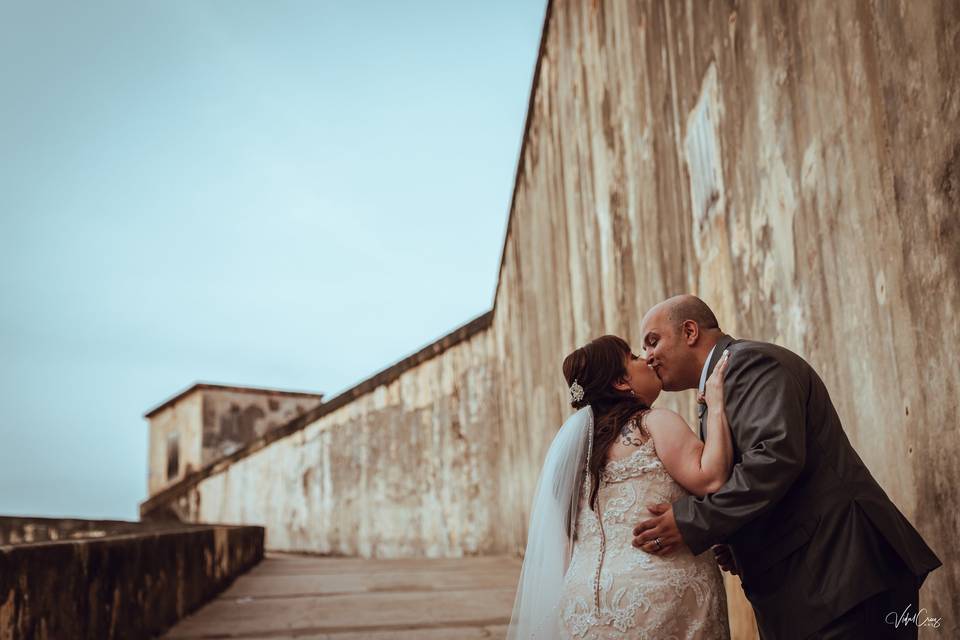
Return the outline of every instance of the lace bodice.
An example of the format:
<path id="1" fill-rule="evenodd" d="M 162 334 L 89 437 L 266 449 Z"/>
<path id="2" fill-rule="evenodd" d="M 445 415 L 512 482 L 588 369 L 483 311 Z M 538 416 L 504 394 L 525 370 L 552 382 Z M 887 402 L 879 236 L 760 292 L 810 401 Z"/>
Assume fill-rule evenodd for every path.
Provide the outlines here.
<path id="1" fill-rule="evenodd" d="M 608 462 L 601 472 L 596 512 L 590 509 L 591 479 L 589 473 L 583 483 L 577 520 L 577 536 L 570 565 L 565 577 L 565 591 L 561 609 L 561 626 L 567 637 L 584 638 L 729 638 L 725 597 L 720 571 L 709 552 L 695 558 L 687 549 L 662 557 L 649 554 L 632 546 L 633 526 L 650 517 L 647 505 L 673 502 L 688 493 L 669 476 L 657 455 L 653 439 L 649 438 L 626 458 Z"/>

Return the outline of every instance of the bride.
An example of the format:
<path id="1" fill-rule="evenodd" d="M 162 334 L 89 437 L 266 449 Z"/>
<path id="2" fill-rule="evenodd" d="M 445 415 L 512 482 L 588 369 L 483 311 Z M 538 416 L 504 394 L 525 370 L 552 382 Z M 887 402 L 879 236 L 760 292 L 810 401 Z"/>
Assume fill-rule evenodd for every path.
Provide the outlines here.
<path id="1" fill-rule="evenodd" d="M 663 555 L 644 552 L 658 550 L 658 539 L 643 550 L 631 546 L 634 525 L 649 517 L 648 505 L 672 502 L 688 493 L 700 496 L 716 491 L 728 478 L 732 463 L 732 443 L 723 405 L 723 376 L 729 355 L 725 352 L 706 385 L 704 401 L 709 407 L 705 442 L 700 441 L 682 418 L 671 410 L 650 408 L 662 389 L 658 376 L 621 338 L 609 335 L 598 338 L 571 353 L 562 364 L 575 413 L 564 423 L 548 450 L 533 502 L 524 561 L 508 634 L 508 639 L 555 638 L 599 639 L 642 638 L 710 639 L 729 638 L 725 595 L 721 575 L 711 553 L 694 557 L 684 546 Z"/>

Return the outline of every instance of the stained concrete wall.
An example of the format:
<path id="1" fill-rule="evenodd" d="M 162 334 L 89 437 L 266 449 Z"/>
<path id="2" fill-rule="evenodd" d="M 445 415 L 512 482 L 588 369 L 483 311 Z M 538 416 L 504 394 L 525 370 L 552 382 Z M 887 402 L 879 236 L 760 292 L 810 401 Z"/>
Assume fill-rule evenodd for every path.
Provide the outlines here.
<path id="1" fill-rule="evenodd" d="M 852 442 L 879 481 L 946 563 L 924 586 L 922 603 L 932 615 L 960 623 L 960 555 L 954 542 L 960 523 L 957 486 L 960 313 L 960 69 L 960 4 L 953 2 L 583 2 L 568 0 L 553 3 L 542 50 L 500 276 L 493 330 L 501 364 L 499 439 L 515 446 L 503 449 L 502 467 L 512 480 L 501 485 L 502 522 L 513 525 L 514 547 L 522 546 L 525 509 L 545 447 L 567 409 L 559 364 L 564 353 L 599 333 L 613 332 L 639 343 L 639 320 L 650 305 L 676 292 L 697 292 L 715 308 L 725 329 L 734 335 L 778 342 L 805 356 L 824 377 Z M 737 634 L 748 638 L 749 616 L 735 598 Z M 665 401 L 693 417 L 690 397 Z"/>
<path id="2" fill-rule="evenodd" d="M 321 402 L 320 396 L 287 395 L 278 393 L 205 389 L 202 393 L 203 436 L 201 461 L 204 465 L 238 450 L 248 443 L 315 407 Z"/>

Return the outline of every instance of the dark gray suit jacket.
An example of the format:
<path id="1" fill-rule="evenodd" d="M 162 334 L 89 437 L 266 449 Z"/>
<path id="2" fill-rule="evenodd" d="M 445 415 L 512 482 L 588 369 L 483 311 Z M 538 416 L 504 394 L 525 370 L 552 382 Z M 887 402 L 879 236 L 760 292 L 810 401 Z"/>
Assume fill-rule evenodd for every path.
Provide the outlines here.
<path id="1" fill-rule="evenodd" d="M 707 369 L 711 374 L 725 347 L 732 353 L 724 381 L 726 412 L 733 436 L 734 464 L 731 477 L 719 491 L 701 498 L 684 497 L 673 504 L 674 516 L 684 541 L 695 555 L 716 544 L 729 544 L 740 567 L 743 589 L 751 602 L 763 639 L 805 638 L 868 597 L 911 579 L 919 582 L 942 563 L 879 486 L 848 441 L 825 386 L 814 370 L 799 356 L 774 344 L 737 340 L 725 335 L 717 345 Z M 699 425 L 703 439 L 704 416 Z"/>

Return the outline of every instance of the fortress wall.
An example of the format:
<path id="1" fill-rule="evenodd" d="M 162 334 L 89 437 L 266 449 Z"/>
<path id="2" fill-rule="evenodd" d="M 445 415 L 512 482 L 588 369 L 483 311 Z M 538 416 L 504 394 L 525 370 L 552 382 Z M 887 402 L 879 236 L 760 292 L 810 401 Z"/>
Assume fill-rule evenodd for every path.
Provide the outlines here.
<path id="1" fill-rule="evenodd" d="M 267 547 L 272 550 L 301 551 L 369 557 L 449 557 L 503 551 L 504 542 L 494 515 L 498 478 L 495 468 L 497 443 L 488 436 L 497 413 L 490 331 L 484 330 L 322 417 L 296 432 L 229 464 L 226 468 L 203 479 L 178 499 L 178 512 L 190 522 L 256 522 L 267 528 Z"/>
<path id="2" fill-rule="evenodd" d="M 960 511 L 956 481 L 960 324 L 960 71 L 960 4 L 944 2 L 874 3 L 579 2 L 552 2 L 533 97 L 499 281 L 493 330 L 501 370 L 499 440 L 515 444 L 502 450 L 501 506 L 516 550 L 523 546 L 527 507 L 546 446 L 568 410 L 560 369 L 563 355 L 597 334 L 618 333 L 639 346 L 639 321 L 650 304 L 685 290 L 698 293 L 716 309 L 724 329 L 737 336 L 778 342 L 805 356 L 824 378 L 853 443 L 880 483 L 945 562 L 923 588 L 922 603 L 932 615 L 960 621 L 960 557 L 953 543 Z M 730 586 L 736 634 L 748 638 L 751 620 L 737 587 Z M 693 419 L 692 393 L 662 400 Z"/>

